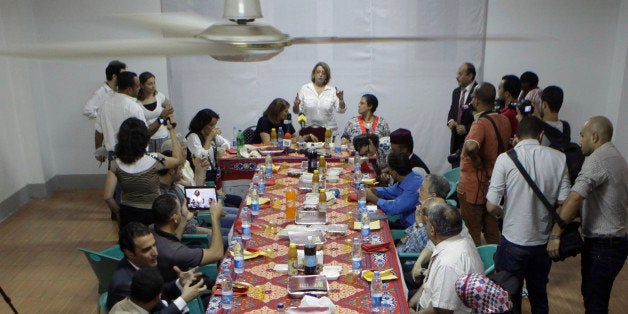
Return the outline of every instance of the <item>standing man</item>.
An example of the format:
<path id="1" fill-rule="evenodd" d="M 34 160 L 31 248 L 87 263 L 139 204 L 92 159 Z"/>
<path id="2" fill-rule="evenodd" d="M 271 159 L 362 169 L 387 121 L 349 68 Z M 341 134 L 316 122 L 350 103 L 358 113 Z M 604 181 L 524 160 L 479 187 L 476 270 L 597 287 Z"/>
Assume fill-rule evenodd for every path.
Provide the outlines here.
<path id="1" fill-rule="evenodd" d="M 447 160 L 452 164 L 452 168 L 456 168 L 460 166 L 460 158 L 462 147 L 464 144 L 465 135 L 469 132 L 473 118 L 472 110 L 468 107 L 471 100 L 471 96 L 473 91 L 478 84 L 475 82 L 476 72 L 474 65 L 470 63 L 464 63 L 459 67 L 456 78 L 459 86 L 452 91 L 452 101 L 448 116 L 447 127 L 451 130 L 450 153 Z"/>
<path id="2" fill-rule="evenodd" d="M 514 137 L 514 135 L 517 129 L 518 121 L 516 117 L 517 113 L 516 109 L 517 97 L 520 93 L 521 89 L 521 83 L 518 77 L 514 75 L 507 75 L 503 76 L 498 87 L 498 96 L 499 102 L 503 104 L 503 106 L 500 110 L 499 113 L 507 117 L 510 122 L 511 126 L 511 131 L 510 138 Z"/>
<path id="3" fill-rule="evenodd" d="M 95 149 L 97 150 L 104 144 L 105 148 L 109 153 L 109 159 L 112 159 L 115 146 L 117 142 L 117 134 L 121 124 L 130 117 L 134 117 L 146 122 L 143 110 L 136 98 L 140 88 L 140 82 L 135 72 L 121 72 L 117 77 L 117 92 L 107 98 L 98 111 L 95 127 Z M 147 126 L 151 136 L 156 132 L 160 125 L 159 119 Z M 164 110 L 159 118 L 164 118 L 173 113 L 172 109 L 168 110 Z M 104 156 L 96 156 L 96 159 L 101 162 L 105 160 Z"/>
<path id="4" fill-rule="evenodd" d="M 626 161 L 612 143 L 613 126 L 605 116 L 595 116 L 586 121 L 581 132 L 581 141 L 582 151 L 587 157 L 571 190 L 560 211 L 560 216 L 567 224 L 579 215 L 582 220 L 582 234 L 584 238 L 584 245 L 581 258 L 582 291 L 586 313 L 608 313 L 608 305 L 614 280 L 623 267 L 628 255 L 628 244 L 626 224 L 628 213 L 628 167 Z M 557 257 L 562 229 L 556 224 L 553 229 L 547 249 L 551 257 Z"/>
<path id="5" fill-rule="evenodd" d="M 120 73 L 126 71 L 126 64 L 117 60 L 112 60 L 106 68 L 106 82 L 99 88 L 95 91 L 91 97 L 87 102 L 84 108 L 83 115 L 90 119 L 95 119 L 97 116 L 97 112 L 100 107 L 107 97 L 114 94 L 117 89 L 117 78 Z"/>
<path id="6" fill-rule="evenodd" d="M 522 102 L 530 91 L 535 89 L 539 89 L 538 85 L 539 81 L 538 75 L 531 71 L 527 71 L 523 73 L 522 73 L 519 79 L 521 83 L 521 92 L 519 95 L 517 101 Z"/>
<path id="7" fill-rule="evenodd" d="M 516 276 L 520 285 L 516 291 L 520 291 L 525 279 L 529 295 L 532 313 L 549 313 L 546 286 L 551 265 L 551 261 L 546 251 L 548 238 L 552 227 L 552 217 L 543 203 L 534 193 L 532 189 L 509 156 L 502 152 L 496 161 L 487 195 L 487 211 L 495 217 L 503 217 L 502 235 L 495 256 L 495 266 L 497 271 L 505 270 Z M 536 117 L 524 117 L 519 123 L 517 133 L 519 141 L 514 148 L 519 161 L 550 203 L 562 203 L 567 197 L 570 187 L 565 155 L 553 149 L 540 145 L 540 141 L 543 134 L 543 122 Z M 515 313 L 521 313 L 521 294 L 516 294 L 513 300 Z M 503 207 L 498 206 L 503 199 Z"/>
<path id="8" fill-rule="evenodd" d="M 474 121 L 464 143 L 461 159 L 461 173 L 457 191 L 462 217 L 477 247 L 481 245 L 481 233 L 484 232 L 486 243 L 491 244 L 497 244 L 500 236 L 497 219 L 489 214 L 486 209 L 486 201 L 485 196 L 488 189 L 490 179 L 497 156 L 506 150 L 511 131 L 510 123 L 506 117 L 493 111 L 496 92 L 494 85 L 484 82 L 474 90 L 472 104 L 474 115 Z"/>

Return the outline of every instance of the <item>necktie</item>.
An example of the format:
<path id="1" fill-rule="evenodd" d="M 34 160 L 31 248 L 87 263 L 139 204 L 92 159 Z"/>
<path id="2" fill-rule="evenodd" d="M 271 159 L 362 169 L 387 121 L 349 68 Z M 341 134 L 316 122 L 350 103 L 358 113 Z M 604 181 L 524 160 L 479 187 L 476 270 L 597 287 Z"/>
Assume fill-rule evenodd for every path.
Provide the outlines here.
<path id="1" fill-rule="evenodd" d="M 457 123 L 460 123 L 463 110 L 463 107 L 465 103 L 465 100 L 466 88 L 464 89 L 462 89 L 461 98 L 460 96 L 458 112 L 457 117 Z"/>

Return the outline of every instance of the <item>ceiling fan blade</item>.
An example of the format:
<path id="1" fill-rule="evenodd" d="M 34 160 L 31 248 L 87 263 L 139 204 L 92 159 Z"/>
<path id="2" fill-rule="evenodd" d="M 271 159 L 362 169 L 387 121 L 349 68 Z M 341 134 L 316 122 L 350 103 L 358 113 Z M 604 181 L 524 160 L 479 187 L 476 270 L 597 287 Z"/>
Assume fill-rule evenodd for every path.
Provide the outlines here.
<path id="1" fill-rule="evenodd" d="M 126 39 L 90 42 L 79 42 L 59 44 L 25 46 L 13 49 L 0 49 L 0 56 L 6 56 L 24 58 L 47 59 L 101 58 L 106 57 L 114 58 L 121 57 L 169 56 L 182 55 L 227 55 L 241 53 L 243 49 L 226 44 L 221 44 L 211 43 L 205 40 L 197 38 L 146 38 L 142 39 Z"/>
<path id="2" fill-rule="evenodd" d="M 149 30 L 154 29 L 163 31 L 166 35 L 197 35 L 218 21 L 210 19 L 206 16 L 189 12 L 172 12 L 170 13 L 129 14 L 119 15 L 113 16 L 113 18 L 125 23 L 135 26 L 141 27 Z"/>
<path id="3" fill-rule="evenodd" d="M 389 37 L 338 37 L 334 36 L 328 37 L 293 37 L 291 43 L 294 44 L 319 44 L 342 43 L 382 42 L 424 42 L 447 41 L 479 41 L 483 40 L 492 41 L 531 41 L 532 39 L 526 37 L 512 36 L 494 36 L 462 35 L 444 35 L 442 36 L 425 36 Z"/>

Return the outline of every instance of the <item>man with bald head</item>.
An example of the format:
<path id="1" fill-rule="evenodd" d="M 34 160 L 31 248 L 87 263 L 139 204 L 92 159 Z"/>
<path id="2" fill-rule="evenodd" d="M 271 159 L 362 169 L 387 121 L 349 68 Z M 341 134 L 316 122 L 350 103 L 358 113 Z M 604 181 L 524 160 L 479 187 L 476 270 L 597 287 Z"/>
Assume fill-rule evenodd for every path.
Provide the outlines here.
<path id="1" fill-rule="evenodd" d="M 587 157 L 577 178 L 568 196 L 559 212 L 562 219 L 568 224 L 579 215 L 582 220 L 582 234 L 584 238 L 584 245 L 581 259 L 582 291 L 586 313 L 607 313 L 611 290 L 615 278 L 622 268 L 628 255 L 627 219 L 628 213 L 628 167 L 626 161 L 611 142 L 613 130 L 612 124 L 605 116 L 595 116 L 586 121 L 580 134 L 582 151 Z M 561 228 L 555 224 L 547 248 L 550 256 L 557 257 L 560 243 Z"/>

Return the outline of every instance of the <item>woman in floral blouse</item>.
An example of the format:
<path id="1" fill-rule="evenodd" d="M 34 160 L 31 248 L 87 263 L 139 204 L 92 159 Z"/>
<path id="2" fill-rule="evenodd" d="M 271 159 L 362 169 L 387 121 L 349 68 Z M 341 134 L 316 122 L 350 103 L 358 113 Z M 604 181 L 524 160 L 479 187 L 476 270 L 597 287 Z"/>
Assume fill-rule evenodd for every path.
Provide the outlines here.
<path id="1" fill-rule="evenodd" d="M 364 94 L 362 97 L 358 107 L 358 116 L 351 118 L 348 122 L 345 128 L 342 136 L 351 140 L 356 136 L 362 134 L 377 134 L 379 137 L 390 136 L 390 130 L 387 122 L 381 117 L 373 115 L 378 106 L 378 99 L 373 94 Z"/>

